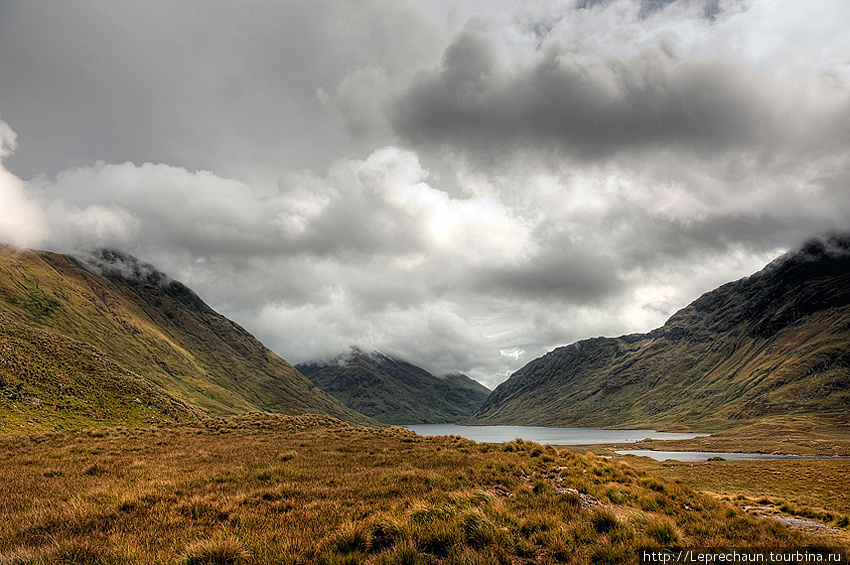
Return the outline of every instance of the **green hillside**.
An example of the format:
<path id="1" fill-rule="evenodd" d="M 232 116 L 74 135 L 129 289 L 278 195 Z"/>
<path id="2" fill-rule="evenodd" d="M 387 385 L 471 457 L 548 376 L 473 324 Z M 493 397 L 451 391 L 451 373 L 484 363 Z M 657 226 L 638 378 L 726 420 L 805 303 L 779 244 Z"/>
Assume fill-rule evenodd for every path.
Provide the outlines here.
<path id="1" fill-rule="evenodd" d="M 850 423 L 850 236 L 835 237 L 822 241 L 813 241 L 797 252 L 778 259 L 757 274 L 710 291 L 671 317 L 664 326 L 647 334 L 591 339 L 556 349 L 527 364 L 499 386 L 471 421 L 476 423 L 569 426 L 664 426 L 668 428 L 718 430 L 740 427 L 757 421 L 794 422 L 806 426 Z"/>
<path id="2" fill-rule="evenodd" d="M 266 348 L 245 330 L 213 310 L 188 288 L 136 259 L 106 250 L 85 265 L 74 257 L 41 251 L 24 251 L 4 246 L 0 250 L 0 313 L 10 322 L 92 346 L 121 368 L 159 386 L 180 401 L 197 406 L 209 414 L 222 415 L 253 411 L 266 411 L 286 414 L 325 413 L 351 422 L 364 423 L 371 421 L 322 392 L 290 365 Z"/>
<path id="3" fill-rule="evenodd" d="M 196 421 L 204 418 L 204 414 L 197 408 L 174 398 L 160 387 L 112 362 L 103 352 L 91 346 L 48 331 L 31 328 L 0 315 L 0 433 L 96 426 L 143 426 L 153 424 Z"/>
<path id="4" fill-rule="evenodd" d="M 350 352 L 327 362 L 318 362 L 296 365 L 297 369 L 323 390 L 329 393 L 349 407 L 386 424 L 411 424 L 456 422 L 471 416 L 487 397 L 490 391 L 478 382 L 464 375 L 456 374 L 439 378 L 419 367 L 377 352 L 369 354 L 354 348 Z"/>

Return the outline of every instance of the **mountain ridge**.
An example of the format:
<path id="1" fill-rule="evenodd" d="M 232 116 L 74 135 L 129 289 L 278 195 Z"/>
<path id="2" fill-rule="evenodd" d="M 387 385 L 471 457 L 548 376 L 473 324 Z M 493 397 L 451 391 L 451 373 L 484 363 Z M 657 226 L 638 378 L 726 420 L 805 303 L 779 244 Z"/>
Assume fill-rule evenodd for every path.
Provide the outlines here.
<path id="1" fill-rule="evenodd" d="M 324 413 L 353 423 L 370 424 L 374 421 L 346 407 L 321 391 L 289 364 L 264 346 L 242 327 L 217 313 L 190 289 L 144 262 L 115 251 L 102 250 L 87 260 L 45 251 L 32 251 L 3 246 L 0 250 L 0 313 L 12 321 L 96 347 L 123 369 L 148 379 L 179 401 L 194 405 L 211 415 L 224 415 L 255 411 L 263 411 L 287 414 Z"/>
<path id="2" fill-rule="evenodd" d="M 763 418 L 779 418 L 793 415 L 841 421 L 850 419 L 850 291 L 850 235 L 836 235 L 808 242 L 799 250 L 777 258 L 760 271 L 706 293 L 672 315 L 664 325 L 645 334 L 592 338 L 555 349 L 523 366 L 497 388 L 468 423 L 487 424 L 625 426 L 663 426 L 686 429 L 725 429 Z"/>
<path id="3" fill-rule="evenodd" d="M 411 424 L 456 422 L 470 416 L 489 394 L 489 389 L 465 375 L 454 374 L 437 377 L 422 368 L 377 351 L 367 352 L 353 346 L 349 351 L 327 360 L 297 364 L 296 368 L 304 374 L 318 386 L 348 406 L 385 424 Z"/>

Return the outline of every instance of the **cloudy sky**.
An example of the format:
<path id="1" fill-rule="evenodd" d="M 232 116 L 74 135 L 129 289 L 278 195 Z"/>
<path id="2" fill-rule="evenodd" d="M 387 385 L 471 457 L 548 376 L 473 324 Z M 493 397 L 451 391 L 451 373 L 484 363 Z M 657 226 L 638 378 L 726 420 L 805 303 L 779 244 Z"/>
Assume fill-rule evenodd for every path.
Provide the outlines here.
<path id="1" fill-rule="evenodd" d="M 217 310 L 236 320 L 291 363 L 337 354 L 352 345 L 392 353 L 436 373 L 462 371 L 492 387 L 533 357 L 581 338 L 648 331 L 707 290 L 749 274 L 811 236 L 850 228 L 850 3 L 845 0 L 485 0 L 302 0 L 102 0 L 0 1 L 0 241 L 67 253 L 108 245 L 133 254 L 189 285 Z"/>

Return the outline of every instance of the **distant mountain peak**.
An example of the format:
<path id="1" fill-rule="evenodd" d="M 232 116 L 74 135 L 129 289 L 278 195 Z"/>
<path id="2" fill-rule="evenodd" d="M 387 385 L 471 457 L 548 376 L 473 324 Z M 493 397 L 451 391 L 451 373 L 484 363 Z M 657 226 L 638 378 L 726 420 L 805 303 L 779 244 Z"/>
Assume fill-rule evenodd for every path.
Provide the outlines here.
<path id="1" fill-rule="evenodd" d="M 813 238 L 805 242 L 800 248 L 792 250 L 778 257 L 769 263 L 759 273 L 770 273 L 783 268 L 788 268 L 809 263 L 817 263 L 826 260 L 839 259 L 850 256 L 850 232 L 844 233 L 834 233 L 824 237 Z"/>
<path id="2" fill-rule="evenodd" d="M 366 359 L 378 364 L 397 364 L 405 362 L 385 353 L 375 350 L 368 351 L 356 345 L 351 345 L 348 350 L 324 361 L 316 360 L 305 364 L 319 364 L 326 363 L 344 366 L 354 364 Z"/>
<path id="3" fill-rule="evenodd" d="M 412 364 L 376 350 L 368 352 L 357 346 L 351 346 L 347 351 L 328 360 L 308 362 L 296 365 L 296 369 L 308 377 L 319 387 L 350 407 L 385 423 L 394 424 L 437 423 L 459 421 L 471 415 L 483 402 L 489 392 L 483 385 L 463 375 L 437 377 L 425 370 Z"/>

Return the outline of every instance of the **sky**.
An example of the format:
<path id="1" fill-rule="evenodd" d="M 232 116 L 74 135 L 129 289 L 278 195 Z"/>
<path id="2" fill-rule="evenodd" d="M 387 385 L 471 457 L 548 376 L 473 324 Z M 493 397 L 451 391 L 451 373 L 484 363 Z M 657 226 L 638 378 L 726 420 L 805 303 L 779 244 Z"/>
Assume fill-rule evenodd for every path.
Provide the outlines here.
<path id="1" fill-rule="evenodd" d="M 132 254 L 188 285 L 215 309 L 239 323 L 291 363 L 328 358 L 355 346 L 396 356 L 439 374 L 463 372 L 492 388 L 537 355 L 581 339 L 650 331 L 704 292 L 757 271 L 774 258 L 812 237 L 850 229 L 850 6 L 846 0 L 513 0 L 309 0 L 145 0 L 0 0 L 0 242 L 75 254 L 105 246 Z"/>

